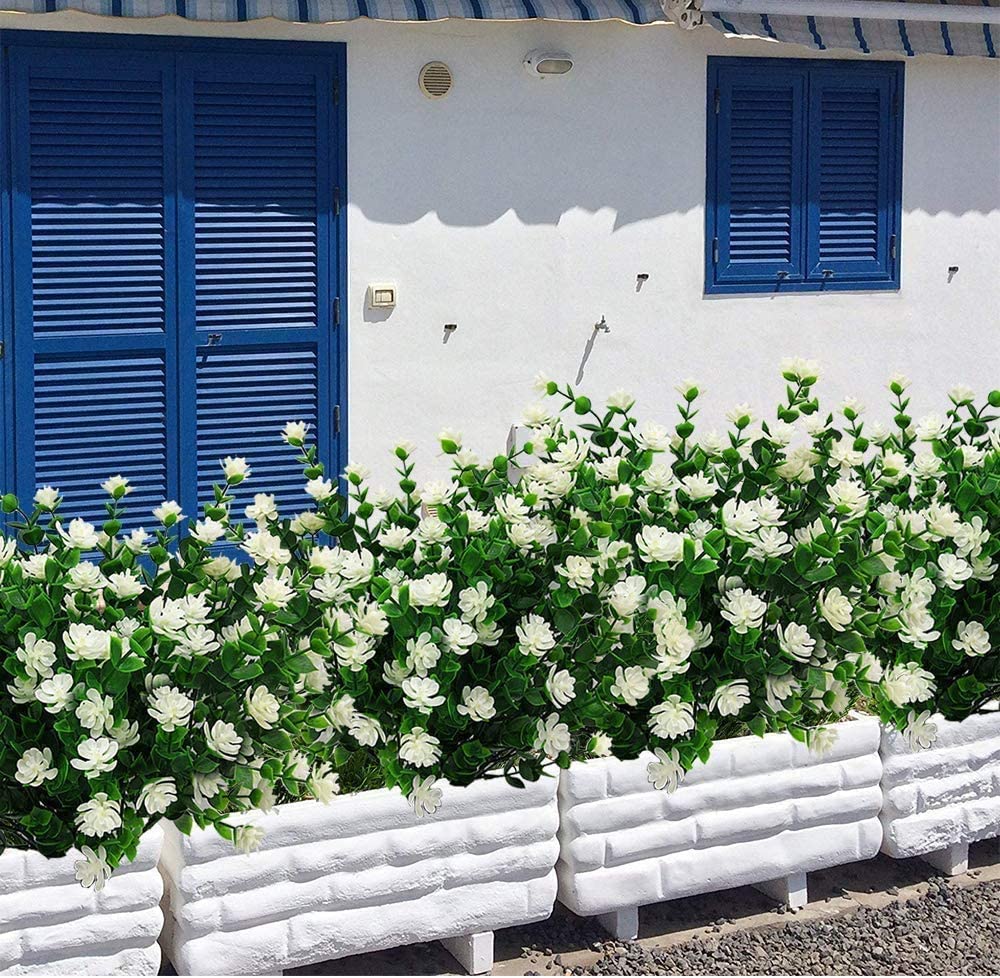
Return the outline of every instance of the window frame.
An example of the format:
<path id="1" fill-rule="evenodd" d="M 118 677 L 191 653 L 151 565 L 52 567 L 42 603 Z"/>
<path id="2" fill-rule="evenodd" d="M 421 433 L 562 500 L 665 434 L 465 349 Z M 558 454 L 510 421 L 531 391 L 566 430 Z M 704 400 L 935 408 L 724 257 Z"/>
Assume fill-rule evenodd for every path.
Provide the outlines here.
<path id="1" fill-rule="evenodd" d="M 860 61 L 852 59 L 812 59 L 771 57 L 709 56 L 707 60 L 706 129 L 705 264 L 704 295 L 786 294 L 834 292 L 892 292 L 901 289 L 900 271 L 903 165 L 904 65 L 902 61 Z M 721 73 L 735 68 L 787 69 L 791 78 L 796 71 L 805 75 L 805 94 L 799 123 L 806 136 L 800 148 L 804 156 L 797 162 L 804 176 L 801 198 L 793 201 L 793 208 L 800 213 L 801 233 L 797 272 L 772 282 L 720 281 L 718 256 L 721 240 L 719 219 L 725 201 L 720 200 L 720 115 L 715 111 Z M 818 234 L 818 226 L 810 220 L 815 210 L 810 200 L 813 167 L 810 152 L 813 142 L 811 119 L 813 108 L 812 73 L 846 71 L 876 74 L 888 79 L 892 110 L 885 123 L 889 141 L 886 157 L 888 186 L 885 221 L 887 273 L 874 276 L 869 272 L 847 278 L 840 276 L 824 281 L 809 277 L 809 263 L 814 235 Z"/>

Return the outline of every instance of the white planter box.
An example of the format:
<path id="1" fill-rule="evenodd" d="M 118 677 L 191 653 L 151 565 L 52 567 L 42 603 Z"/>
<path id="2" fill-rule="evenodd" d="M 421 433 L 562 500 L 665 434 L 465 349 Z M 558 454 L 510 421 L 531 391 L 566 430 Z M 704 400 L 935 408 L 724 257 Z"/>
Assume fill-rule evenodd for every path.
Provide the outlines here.
<path id="1" fill-rule="evenodd" d="M 936 716 L 939 737 L 930 749 L 911 751 L 902 736 L 892 729 L 883 730 L 881 748 L 883 763 L 883 851 L 896 858 L 921 856 L 946 873 L 953 874 L 967 870 L 968 843 L 1000 836 L 1000 712 L 992 710 L 955 723 Z"/>
<path id="2" fill-rule="evenodd" d="M 401 794 L 383 789 L 337 798 L 328 807 L 312 801 L 281 806 L 269 815 L 251 819 L 267 831 L 261 849 L 251 855 L 239 854 L 213 831 L 195 830 L 190 838 L 167 826 L 162 863 L 170 905 L 163 947 L 179 974 L 267 974 L 355 954 L 425 941 L 446 939 L 446 945 L 470 971 L 486 971 L 492 966 L 492 930 L 540 920 L 550 916 L 556 893 L 557 826 L 556 777 L 547 777 L 520 790 L 499 779 L 481 782 L 465 788 L 444 787 L 444 801 L 436 815 L 417 819 Z"/>
<path id="3" fill-rule="evenodd" d="M 648 782 L 647 769 L 652 753 L 626 763 L 613 758 L 574 764 L 562 777 L 559 790 L 561 851 L 558 866 L 559 900 L 579 915 L 600 915 L 605 926 L 621 937 L 635 936 L 638 906 L 749 884 L 760 885 L 796 906 L 805 902 L 805 872 L 874 857 L 881 843 L 879 725 L 873 718 L 838 723 L 839 737 L 833 750 L 820 758 L 785 733 L 717 742 L 707 765 L 697 764 L 673 794 L 657 790 Z"/>
<path id="4" fill-rule="evenodd" d="M 101 892 L 83 888 L 75 878 L 74 863 L 82 857 L 75 851 L 59 859 L 48 859 L 36 852 L 9 850 L 0 855 L 0 975 L 44 974 L 73 975 L 157 975 L 162 957 L 157 941 L 164 923 L 161 908 L 162 881 L 157 868 L 163 833 L 159 827 L 150 830 L 141 841 L 136 861 L 119 867 Z"/>

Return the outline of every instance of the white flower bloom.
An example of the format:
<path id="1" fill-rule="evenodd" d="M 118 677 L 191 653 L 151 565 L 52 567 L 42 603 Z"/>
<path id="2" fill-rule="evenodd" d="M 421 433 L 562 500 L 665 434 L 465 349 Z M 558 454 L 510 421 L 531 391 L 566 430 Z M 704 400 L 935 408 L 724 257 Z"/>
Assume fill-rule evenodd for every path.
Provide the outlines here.
<path id="1" fill-rule="evenodd" d="M 949 553 L 943 553 L 938 557 L 939 579 L 945 586 L 953 590 L 960 590 L 966 581 L 972 577 L 972 565 L 964 559 Z"/>
<path id="2" fill-rule="evenodd" d="M 246 459 L 242 457 L 234 457 L 227 456 L 221 462 L 226 481 L 232 484 L 237 484 L 249 477 L 251 471 L 248 463 Z"/>
<path id="3" fill-rule="evenodd" d="M 104 661 L 110 658 L 111 653 L 110 646 L 111 633 L 99 630 L 88 624 L 77 622 L 69 623 L 67 631 L 63 633 L 63 643 L 71 660 Z"/>
<path id="4" fill-rule="evenodd" d="M 168 527 L 185 518 L 180 505 L 175 501 L 166 501 L 153 510 L 152 514 L 157 521 Z"/>
<path id="5" fill-rule="evenodd" d="M 446 697 L 439 695 L 440 687 L 438 682 L 432 678 L 424 678 L 415 676 L 404 680 L 401 687 L 405 706 L 429 715 L 435 707 L 441 706 L 445 702 Z"/>
<path id="6" fill-rule="evenodd" d="M 982 656 L 988 654 L 991 650 L 991 642 L 990 635 L 981 623 L 973 621 L 960 621 L 957 628 L 956 637 L 952 642 L 952 647 L 968 656 Z"/>
<path id="7" fill-rule="evenodd" d="M 520 623 L 516 627 L 516 633 L 519 643 L 518 647 L 522 654 L 535 656 L 541 658 L 556 645 L 556 637 L 551 627 L 541 616 L 532 614 L 522 618 Z"/>
<path id="8" fill-rule="evenodd" d="M 267 730 L 272 728 L 278 721 L 280 714 L 280 702 L 264 685 L 259 685 L 251 692 L 249 687 L 245 694 L 247 713 L 261 728 Z"/>
<path id="9" fill-rule="evenodd" d="M 462 692 L 462 703 L 456 707 L 458 713 L 469 717 L 470 720 L 480 722 L 492 719 L 496 714 L 495 703 L 493 698 L 485 688 L 481 686 L 471 687 L 465 686 Z"/>
<path id="10" fill-rule="evenodd" d="M 715 495 L 719 488 L 715 480 L 699 473 L 684 477 L 681 481 L 681 487 L 691 501 L 695 502 L 708 499 Z"/>
<path id="11" fill-rule="evenodd" d="M 242 738 L 237 734 L 235 726 L 227 721 L 219 720 L 210 726 L 207 721 L 204 726 L 206 745 L 210 751 L 227 760 L 233 761 L 238 755 L 243 742 Z"/>
<path id="12" fill-rule="evenodd" d="M 376 538 L 379 543 L 386 549 L 396 551 L 402 551 L 413 539 L 413 533 L 408 529 L 401 526 L 385 526 L 380 531 Z"/>
<path id="13" fill-rule="evenodd" d="M 636 545 L 641 559 L 646 563 L 663 563 L 676 564 L 683 559 L 684 536 L 680 534 L 659 526 L 644 526 L 636 538 Z"/>
<path id="14" fill-rule="evenodd" d="M 114 702 L 111 696 L 103 696 L 99 690 L 91 688 L 87 692 L 84 699 L 80 701 L 75 710 L 75 714 L 81 725 L 93 735 L 104 732 L 106 727 L 113 724 L 112 714 Z"/>
<path id="15" fill-rule="evenodd" d="M 829 499 L 838 512 L 851 518 L 861 516 L 867 511 L 868 503 L 868 494 L 857 482 L 849 478 L 840 478 L 828 491 Z"/>
<path id="16" fill-rule="evenodd" d="M 817 360 L 798 357 L 784 358 L 780 364 L 780 369 L 784 377 L 789 380 L 802 382 L 808 380 L 814 382 L 819 378 L 820 368 Z"/>
<path id="17" fill-rule="evenodd" d="M 97 892 L 103 890 L 113 871 L 107 860 L 107 854 L 104 846 L 99 846 L 96 851 L 90 847 L 85 845 L 79 850 L 84 858 L 74 862 L 75 879 L 79 881 L 84 888 L 92 888 Z"/>
<path id="18" fill-rule="evenodd" d="M 568 586 L 579 591 L 589 591 L 594 585 L 594 565 L 585 557 L 572 555 L 567 557 L 564 565 L 556 567 L 557 573 L 565 579 Z"/>
<path id="19" fill-rule="evenodd" d="M 18 660 L 22 662 L 29 677 L 36 678 L 46 678 L 52 676 L 52 669 L 56 660 L 56 646 L 51 642 L 45 639 L 38 638 L 34 632 L 29 632 L 24 636 L 23 644 L 15 653 Z"/>
<path id="20" fill-rule="evenodd" d="M 611 589 L 608 595 L 608 602 L 618 615 L 624 618 L 630 618 L 640 609 L 647 586 L 646 578 L 638 575 L 633 575 L 617 582 Z"/>
<path id="21" fill-rule="evenodd" d="M 946 434 L 948 430 L 948 424 L 946 420 L 942 419 L 940 415 L 932 413 L 926 416 L 919 421 L 916 427 L 916 435 L 919 440 L 924 441 L 933 441 L 943 438 Z"/>
<path id="22" fill-rule="evenodd" d="M 167 685 L 155 688 L 149 697 L 148 708 L 148 713 L 166 732 L 170 732 L 179 727 L 186 726 L 189 722 L 194 706 L 193 701 L 176 687 Z"/>
<path id="23" fill-rule="evenodd" d="M 984 526 L 983 519 L 979 516 L 974 516 L 971 520 L 960 524 L 953 535 L 953 539 L 955 544 L 958 556 L 967 558 L 979 556 L 983 547 L 990 538 L 991 534 Z"/>
<path id="24" fill-rule="evenodd" d="M 333 771 L 331 763 L 322 763 L 313 768 L 307 783 L 307 789 L 314 799 L 326 805 L 330 804 L 333 797 L 340 793 L 339 775 Z"/>
<path id="25" fill-rule="evenodd" d="M 807 745 L 810 751 L 820 756 L 827 754 L 832 750 L 838 739 L 838 731 L 832 727 L 820 727 L 808 731 L 807 738 Z"/>
<path id="26" fill-rule="evenodd" d="M 936 687 L 933 674 L 914 662 L 906 662 L 891 667 L 885 672 L 881 686 L 887 697 L 897 706 L 902 706 L 910 703 L 927 701 L 934 694 Z"/>
<path id="27" fill-rule="evenodd" d="M 355 711 L 351 717 L 347 732 L 360 744 L 364 746 L 375 746 L 378 742 L 386 739 L 385 734 L 380 724 L 374 719 Z"/>
<path id="28" fill-rule="evenodd" d="M 710 701 L 709 710 L 716 710 L 720 716 L 737 716 L 750 701 L 749 683 L 745 680 L 734 680 L 717 688 Z"/>
<path id="29" fill-rule="evenodd" d="M 88 592 L 94 592 L 102 589 L 106 583 L 104 576 L 99 567 L 90 562 L 83 561 L 72 568 L 67 572 L 68 580 L 65 584 L 69 590 Z"/>
<path id="30" fill-rule="evenodd" d="M 561 669 L 554 663 L 550 668 L 545 685 L 546 690 L 553 705 L 560 707 L 565 706 L 575 698 L 575 680 L 569 670 Z"/>
<path id="31" fill-rule="evenodd" d="M 630 666 L 626 667 L 618 666 L 615 672 L 615 681 L 609 689 L 612 695 L 623 700 L 627 705 L 634 706 L 649 693 L 649 678 L 645 669 L 639 666 Z"/>
<path id="32" fill-rule="evenodd" d="M 743 403 L 735 405 L 726 412 L 725 417 L 731 423 L 740 427 L 745 427 L 752 422 L 754 416 L 752 407 L 749 404 Z"/>
<path id="33" fill-rule="evenodd" d="M 117 598 L 127 600 L 136 597 L 143 593 L 145 585 L 133 572 L 127 571 L 111 574 L 107 580 L 107 585 Z"/>
<path id="34" fill-rule="evenodd" d="M 750 557 L 760 559 L 779 557 L 792 551 L 794 547 L 786 532 L 774 527 L 767 527 L 760 530 L 757 538 L 752 544 L 748 552 Z"/>
<path id="35" fill-rule="evenodd" d="M 139 740 L 139 726 L 138 721 L 129 721 L 125 719 L 115 724 L 108 726 L 107 729 L 108 734 L 118 743 L 120 749 L 124 749 L 135 745 Z"/>
<path id="36" fill-rule="evenodd" d="M 653 707 L 648 722 L 649 727 L 654 736 L 664 739 L 669 739 L 681 736 L 694 729 L 695 723 L 693 713 L 693 704 L 682 701 L 679 695 L 674 694 L 667 697 L 665 701 Z"/>
<path id="37" fill-rule="evenodd" d="M 611 394 L 608 398 L 606 402 L 607 407 L 612 410 L 627 411 L 631 409 L 635 403 L 635 397 L 631 394 L 623 389 L 619 389 Z"/>
<path id="38" fill-rule="evenodd" d="M 51 511 L 57 508 L 61 500 L 60 491 L 50 486 L 45 486 L 37 490 L 34 495 L 33 500 L 34 504 L 39 508 L 47 511 Z"/>
<path id="39" fill-rule="evenodd" d="M 919 479 L 928 479 L 936 477 L 942 471 L 942 464 L 940 459 L 931 452 L 918 452 L 912 461 L 914 472 Z"/>
<path id="40" fill-rule="evenodd" d="M 484 618 L 488 612 L 495 604 L 495 599 L 491 593 L 488 584 L 481 580 L 474 586 L 463 589 L 459 594 L 459 606 L 464 620 L 468 622 L 475 622 Z"/>
<path id="41" fill-rule="evenodd" d="M 53 714 L 58 714 L 67 708 L 74 700 L 73 691 L 75 684 L 72 675 L 65 673 L 59 673 L 54 676 L 41 682 L 34 693 L 36 699 L 45 705 L 46 711 Z"/>
<path id="42" fill-rule="evenodd" d="M 451 618 L 443 621 L 442 628 L 445 644 L 449 650 L 458 655 L 464 655 L 478 640 L 477 630 L 469 624 L 457 618 Z"/>
<path id="43" fill-rule="evenodd" d="M 928 748 L 938 739 L 938 725 L 932 721 L 931 711 L 926 710 L 918 714 L 912 709 L 908 714 L 906 727 L 903 731 L 903 736 L 910 750 L 914 751 Z"/>
<path id="44" fill-rule="evenodd" d="M 407 640 L 407 664 L 420 676 L 426 675 L 438 662 L 442 653 L 438 645 L 434 643 L 429 633 L 423 633 L 415 639 Z"/>
<path id="45" fill-rule="evenodd" d="M 649 782 L 658 790 L 666 790 L 669 794 L 676 790 L 685 773 L 681 763 L 678 750 L 674 748 L 668 752 L 662 748 L 656 748 L 653 753 L 657 759 L 647 764 L 647 774 Z"/>
<path id="46" fill-rule="evenodd" d="M 440 741 L 421 727 L 415 725 L 408 734 L 403 735 L 400 742 L 399 759 L 416 767 L 427 767 L 432 766 L 438 762 L 441 756 Z"/>
<path id="47" fill-rule="evenodd" d="M 249 854 L 255 852 L 263 842 L 266 832 L 261 826 L 253 824 L 245 824 L 236 827 L 234 835 L 234 847 L 243 854 Z"/>
<path id="48" fill-rule="evenodd" d="M 721 598 L 721 611 L 722 617 L 732 624 L 734 631 L 739 634 L 745 634 L 748 630 L 761 628 L 767 611 L 767 603 L 747 588 L 734 588 L 729 590 Z"/>
<path id="49" fill-rule="evenodd" d="M 409 585 L 410 604 L 416 607 L 444 607 L 448 602 L 453 589 L 453 584 L 444 573 L 433 573 L 421 578 L 412 580 Z"/>
<path id="50" fill-rule="evenodd" d="M 240 546 L 242 550 L 250 556 L 258 566 L 282 567 L 291 561 L 291 552 L 283 546 L 279 537 L 265 529 L 261 529 L 248 534 Z"/>
<path id="51" fill-rule="evenodd" d="M 178 794 L 175 782 L 171 777 L 165 777 L 154 781 L 146 783 L 141 790 L 138 799 L 138 807 L 143 808 L 151 815 L 164 814 L 170 806 L 177 801 Z"/>
<path id="52" fill-rule="evenodd" d="M 58 769 L 52 766 L 53 756 L 51 749 L 47 748 L 29 748 L 23 753 L 16 766 L 15 779 L 21 784 L 27 787 L 41 787 L 46 780 L 54 779 L 58 773 Z"/>
<path id="53" fill-rule="evenodd" d="M 322 502 L 330 498 L 336 494 L 336 488 L 333 482 L 329 479 L 325 479 L 321 477 L 317 477 L 308 480 L 305 485 L 305 492 L 318 502 Z"/>
<path id="54" fill-rule="evenodd" d="M 544 753 L 547 758 L 554 759 L 561 753 L 569 750 L 571 741 L 568 724 L 560 722 L 558 713 L 552 712 L 544 721 L 540 718 L 536 722 L 536 738 L 533 745 L 535 749 Z"/>
<path id="55" fill-rule="evenodd" d="M 597 732 L 589 741 L 587 747 L 588 753 L 595 757 L 606 757 L 611 755 L 613 745 L 612 738 L 603 732 Z"/>
<path id="56" fill-rule="evenodd" d="M 267 608 L 282 609 L 287 607 L 296 595 L 295 590 L 282 578 L 270 576 L 253 585 L 254 593 L 257 599 L 258 607 L 263 609 Z"/>
<path id="57" fill-rule="evenodd" d="M 657 452 L 667 451 L 671 444 L 671 435 L 667 429 L 658 424 L 646 421 L 642 423 L 635 436 L 637 446 L 642 449 Z"/>
<path id="58" fill-rule="evenodd" d="M 441 788 L 436 785 L 437 779 L 431 775 L 425 778 L 416 775 L 413 781 L 409 801 L 417 817 L 434 814 L 441 805 L 443 794 Z"/>
<path id="59" fill-rule="evenodd" d="M 101 488 L 112 497 L 116 499 L 120 499 L 132 491 L 131 487 L 128 480 L 120 475 L 116 475 L 107 479 L 101 483 Z"/>
<path id="60" fill-rule="evenodd" d="M 117 764 L 117 755 L 120 747 L 117 742 L 107 737 L 87 738 L 79 744 L 77 749 L 79 756 L 70 760 L 71 766 L 82 772 L 89 779 L 114 770 Z"/>
<path id="61" fill-rule="evenodd" d="M 358 485 L 370 476 L 370 469 L 365 465 L 355 462 L 351 462 L 345 468 L 343 475 L 345 479 L 354 485 Z"/>
<path id="62" fill-rule="evenodd" d="M 98 792 L 89 800 L 79 805 L 77 809 L 76 824 L 78 831 L 89 837 L 99 837 L 112 833 L 121 827 L 120 805 L 117 800 L 111 800 L 105 792 Z"/>
<path id="63" fill-rule="evenodd" d="M 853 607 L 850 601 L 837 586 L 828 590 L 822 590 L 818 596 L 817 605 L 820 614 L 835 631 L 843 631 L 851 623 L 853 615 Z"/>
<path id="64" fill-rule="evenodd" d="M 214 519 L 207 518 L 196 522 L 193 528 L 190 532 L 190 537 L 198 541 L 207 546 L 214 544 L 224 535 L 226 529 L 224 524 Z"/>
<path id="65" fill-rule="evenodd" d="M 800 662 L 808 662 L 812 656 L 816 643 L 806 627 L 793 622 L 786 625 L 784 629 L 777 627 L 777 633 L 780 647 L 787 655 Z"/>
<path id="66" fill-rule="evenodd" d="M 61 523 L 57 524 L 59 534 L 68 546 L 74 548 L 85 551 L 93 550 L 98 547 L 100 540 L 99 534 L 93 525 L 81 519 L 72 519 L 67 530 Z"/>
<path id="67" fill-rule="evenodd" d="M 306 439 L 310 425 L 301 421 L 289 421 L 285 426 L 281 434 L 282 440 L 294 447 L 301 447 Z"/>

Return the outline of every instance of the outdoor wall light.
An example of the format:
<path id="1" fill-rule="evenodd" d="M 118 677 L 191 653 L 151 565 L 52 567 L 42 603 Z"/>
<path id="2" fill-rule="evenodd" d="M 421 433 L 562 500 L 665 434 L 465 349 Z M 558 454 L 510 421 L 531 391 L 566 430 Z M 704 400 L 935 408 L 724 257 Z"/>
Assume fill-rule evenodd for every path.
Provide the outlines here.
<path id="1" fill-rule="evenodd" d="M 527 71 L 534 76 L 543 78 L 568 74 L 574 66 L 573 60 L 568 54 L 548 51 L 539 49 L 529 52 L 525 57 L 523 63 Z"/>

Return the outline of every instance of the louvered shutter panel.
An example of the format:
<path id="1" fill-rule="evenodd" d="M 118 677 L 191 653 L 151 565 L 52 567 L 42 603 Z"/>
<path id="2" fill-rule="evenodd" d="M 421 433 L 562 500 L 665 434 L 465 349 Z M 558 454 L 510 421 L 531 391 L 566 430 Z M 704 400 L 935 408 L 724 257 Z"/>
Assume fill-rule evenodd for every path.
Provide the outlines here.
<path id="1" fill-rule="evenodd" d="M 897 66 L 852 65 L 848 68 L 812 70 L 810 80 L 810 131 L 808 188 L 809 224 L 807 269 L 809 280 L 830 283 L 846 280 L 858 284 L 894 278 L 891 238 L 895 231 L 896 126 L 893 111 Z"/>
<path id="2" fill-rule="evenodd" d="M 710 145 L 710 166 L 714 163 L 708 205 L 708 230 L 715 243 L 711 253 L 709 283 L 721 286 L 779 285 L 802 280 L 804 218 L 801 205 L 805 183 L 805 130 L 806 76 L 803 68 L 778 62 L 770 65 L 721 66 L 715 69 L 714 145 Z"/>
<path id="3" fill-rule="evenodd" d="M 176 403 L 169 388 L 173 368 L 173 227 L 172 194 L 173 73 L 171 60 L 157 55 L 13 47 L 10 60 L 13 197 L 12 213 L 16 375 L 15 448 L 18 491 L 26 499 L 42 484 L 63 490 L 66 514 L 102 523 L 106 496 L 99 483 L 118 473 L 130 479 L 136 488 L 128 500 L 132 524 L 149 519 L 149 509 L 177 491 Z"/>
<path id="4" fill-rule="evenodd" d="M 194 373 L 189 421 L 198 443 L 189 474 L 202 504 L 211 498 L 211 485 L 220 479 L 219 457 L 242 454 L 252 466 L 252 479 L 236 493 L 241 508 L 256 490 L 276 493 L 282 513 L 290 514 L 312 506 L 294 452 L 279 440 L 285 422 L 300 419 L 315 426 L 323 459 L 334 460 L 331 379 L 334 261 L 332 234 L 334 194 L 331 146 L 333 68 L 327 59 L 254 57 L 202 58 L 179 56 L 181 100 L 190 108 L 190 124 L 182 127 L 181 151 L 182 225 L 192 233 L 181 241 L 182 307 L 190 308 L 195 328 L 189 357 Z"/>

